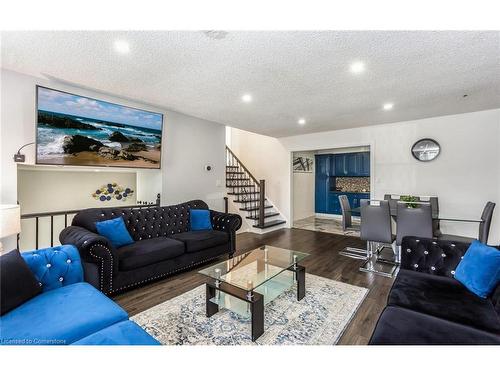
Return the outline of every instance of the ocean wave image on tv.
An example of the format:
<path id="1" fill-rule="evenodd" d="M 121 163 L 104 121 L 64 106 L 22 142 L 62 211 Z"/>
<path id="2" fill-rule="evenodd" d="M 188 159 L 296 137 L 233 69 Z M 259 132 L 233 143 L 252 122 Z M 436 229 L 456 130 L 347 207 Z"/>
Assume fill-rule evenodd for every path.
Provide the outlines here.
<path id="1" fill-rule="evenodd" d="M 37 163 L 43 164 L 92 166 L 106 166 L 144 168 L 160 168 L 161 154 L 161 142 L 163 118 L 162 114 L 142 110 L 76 95 L 38 86 L 37 91 Z"/>

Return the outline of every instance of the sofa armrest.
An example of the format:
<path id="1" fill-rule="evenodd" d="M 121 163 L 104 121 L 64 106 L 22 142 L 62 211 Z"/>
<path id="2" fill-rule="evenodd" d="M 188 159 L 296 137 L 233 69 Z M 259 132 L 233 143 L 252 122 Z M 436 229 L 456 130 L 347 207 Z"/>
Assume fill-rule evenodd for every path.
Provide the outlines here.
<path id="1" fill-rule="evenodd" d="M 228 232 L 230 239 L 230 253 L 233 254 L 236 250 L 236 231 L 241 228 L 242 223 L 242 219 L 240 215 L 234 214 L 224 213 L 216 211 L 210 210 L 213 229 Z"/>
<path id="2" fill-rule="evenodd" d="M 113 275 L 117 273 L 118 269 L 118 261 L 116 250 L 107 238 L 92 232 L 84 228 L 76 226 L 70 226 L 62 230 L 59 237 L 61 244 L 69 244 L 73 245 L 78 249 L 81 258 L 83 262 L 92 263 L 96 265 L 98 269 L 98 280 L 86 280 L 104 293 L 109 294 L 112 290 L 112 283 Z"/>
<path id="3" fill-rule="evenodd" d="M 457 266 L 470 245 L 471 244 L 455 241 L 448 241 L 408 236 L 403 238 L 401 249 L 401 268 L 441 276 L 453 277 Z"/>

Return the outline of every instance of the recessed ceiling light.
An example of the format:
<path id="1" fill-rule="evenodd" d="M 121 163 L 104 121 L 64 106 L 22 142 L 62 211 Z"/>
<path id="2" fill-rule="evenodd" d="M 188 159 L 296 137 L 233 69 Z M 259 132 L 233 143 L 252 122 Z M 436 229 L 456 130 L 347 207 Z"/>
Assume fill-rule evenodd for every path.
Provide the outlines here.
<path id="1" fill-rule="evenodd" d="M 387 111 L 390 110 L 392 110 L 394 105 L 393 103 L 386 103 L 383 105 L 383 109 Z"/>
<path id="2" fill-rule="evenodd" d="M 116 51 L 123 54 L 128 53 L 130 52 L 130 48 L 129 43 L 123 40 L 116 40 L 114 43 L 114 47 Z"/>
<path id="3" fill-rule="evenodd" d="M 249 94 L 244 94 L 241 98 L 242 101 L 246 103 L 248 103 L 252 102 L 253 99 L 251 95 Z"/>
<path id="4" fill-rule="evenodd" d="M 298 121 L 299 126 L 300 125 L 304 125 L 306 124 L 306 120 L 304 118 L 300 118 Z"/>
<path id="5" fill-rule="evenodd" d="M 360 61 L 356 61 L 350 65 L 350 71 L 355 74 L 359 74 L 365 71 L 365 65 L 364 63 Z"/>

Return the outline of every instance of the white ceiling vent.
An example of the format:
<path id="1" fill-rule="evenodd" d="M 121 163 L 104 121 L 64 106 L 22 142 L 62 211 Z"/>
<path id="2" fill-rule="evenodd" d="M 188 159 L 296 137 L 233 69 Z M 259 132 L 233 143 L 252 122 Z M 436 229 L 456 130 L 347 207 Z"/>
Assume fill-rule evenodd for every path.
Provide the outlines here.
<path id="1" fill-rule="evenodd" d="M 218 40 L 224 39 L 226 37 L 228 33 L 227 31 L 219 30 L 210 30 L 206 31 L 203 31 L 203 32 L 208 38 Z"/>

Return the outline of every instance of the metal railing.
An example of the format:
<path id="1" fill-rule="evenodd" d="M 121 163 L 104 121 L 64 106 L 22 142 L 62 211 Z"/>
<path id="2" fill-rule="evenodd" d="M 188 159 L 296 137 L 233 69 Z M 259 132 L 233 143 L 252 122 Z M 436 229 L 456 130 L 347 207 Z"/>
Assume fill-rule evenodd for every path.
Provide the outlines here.
<path id="1" fill-rule="evenodd" d="M 67 210 L 61 211 L 43 212 L 23 214 L 20 216 L 21 220 L 35 219 L 35 248 L 39 250 L 40 229 L 40 218 L 50 218 L 50 246 L 54 246 L 54 218 L 59 217 L 64 217 L 64 228 L 68 227 L 68 216 L 74 215 L 83 210 L 88 208 L 83 208 L 81 209 Z M 104 208 L 117 209 L 140 209 L 152 207 L 156 207 L 160 206 L 160 194 L 157 194 L 157 198 L 155 203 L 149 203 L 125 206 L 120 206 L 106 207 Z M 19 250 L 20 238 L 20 233 L 17 236 L 17 247 Z M 104 207 L 98 207 L 100 209 Z"/>
<path id="2" fill-rule="evenodd" d="M 242 175 L 238 174 L 243 172 L 243 176 L 251 181 L 248 185 L 248 192 L 245 188 L 245 183 L 241 182 L 232 186 L 226 182 L 226 187 L 239 189 L 242 197 L 246 195 L 253 197 L 257 196 L 258 198 L 257 202 L 259 206 L 258 215 L 258 226 L 262 228 L 264 226 L 265 216 L 265 180 L 257 180 L 248 169 L 227 145 L 226 148 L 226 169 L 227 175 L 237 178 Z M 250 203 L 254 203 L 255 199 L 250 198 Z M 236 168 L 238 171 L 232 171 L 231 168 Z M 248 207 L 246 203 L 242 202 L 246 208 Z M 255 188 L 251 188 L 252 182 Z"/>

